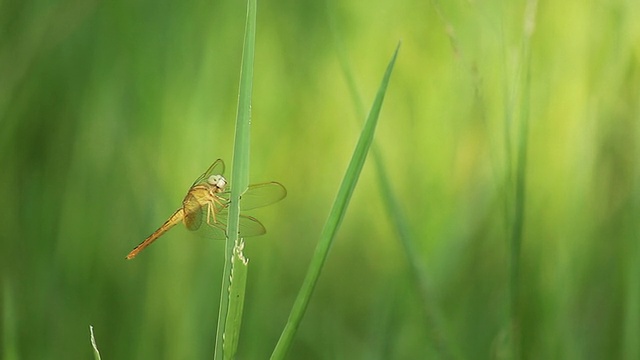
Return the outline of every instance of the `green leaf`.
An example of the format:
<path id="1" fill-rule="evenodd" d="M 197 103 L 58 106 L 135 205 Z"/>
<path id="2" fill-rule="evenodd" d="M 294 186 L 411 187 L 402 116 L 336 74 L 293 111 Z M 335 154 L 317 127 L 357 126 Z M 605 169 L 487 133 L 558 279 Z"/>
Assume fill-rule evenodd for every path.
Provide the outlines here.
<path id="1" fill-rule="evenodd" d="M 231 177 L 232 182 L 227 229 L 228 236 L 225 248 L 225 263 L 223 274 L 220 305 L 217 328 L 214 359 L 231 358 L 236 350 L 240 331 L 242 306 L 244 302 L 244 289 L 246 285 L 246 268 L 244 281 L 232 281 L 231 273 L 233 264 L 234 250 L 242 249 L 242 239 L 238 238 L 240 208 L 239 203 L 240 196 L 248 186 L 249 168 L 250 122 L 255 41 L 257 0 L 247 0 L 247 11 L 240 80 L 238 106 L 236 122 L 234 153 Z M 232 319 L 228 322 L 227 315 L 231 313 Z M 237 268 L 234 276 L 239 277 Z M 238 297 L 229 297 L 230 293 Z M 224 344 L 225 340 L 229 345 Z"/>
<path id="2" fill-rule="evenodd" d="M 234 247 L 232 262 L 231 285 L 229 296 L 229 305 L 225 330 L 225 340 L 223 346 L 224 359 L 233 359 L 236 353 L 239 339 L 240 328 L 242 317 L 245 293 L 248 269 L 248 259 L 245 258 L 242 252 L 244 244 Z"/>
<path id="3" fill-rule="evenodd" d="M 94 357 L 95 360 L 101 360 L 101 357 L 99 351 L 97 347 L 96 341 L 94 335 L 93 328 L 94 327 L 90 325 L 90 338 L 93 351 Z"/>
<path id="4" fill-rule="evenodd" d="M 293 338 L 303 316 L 321 272 L 336 233 L 339 228 L 358 180 L 371 144 L 390 77 L 399 49 L 399 43 L 387 68 L 373 104 L 357 144 L 328 218 L 321 234 L 320 238 L 301 288 L 295 301 L 287 323 L 270 359 L 283 359 L 291 345 Z"/>
<path id="5" fill-rule="evenodd" d="M 383 158 L 378 146 L 374 141 L 371 151 L 375 167 L 376 177 L 385 210 L 397 234 L 406 256 L 413 281 L 422 301 L 423 311 L 423 324 L 431 327 L 432 341 L 436 346 L 442 358 L 453 358 L 450 345 L 446 343 L 446 339 L 444 335 L 443 317 L 435 301 L 431 295 L 432 291 L 429 287 L 429 280 L 425 266 L 416 247 L 416 240 L 413 235 L 407 219 L 402 209 L 400 201 L 394 191 L 390 177 L 385 168 Z M 350 66 L 345 48 L 335 22 L 335 17 L 331 11 L 329 15 L 330 24 L 341 68 L 358 117 L 364 118 L 364 107 L 357 89 L 355 77 Z"/>

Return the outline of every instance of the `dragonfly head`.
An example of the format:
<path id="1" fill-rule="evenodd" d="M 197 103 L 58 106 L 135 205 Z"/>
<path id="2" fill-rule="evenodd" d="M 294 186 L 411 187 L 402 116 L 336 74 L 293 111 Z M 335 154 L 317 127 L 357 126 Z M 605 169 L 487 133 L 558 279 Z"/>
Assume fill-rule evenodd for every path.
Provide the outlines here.
<path id="1" fill-rule="evenodd" d="M 211 175 L 207 180 L 208 183 L 222 190 L 226 187 L 227 183 L 226 179 L 221 175 Z"/>

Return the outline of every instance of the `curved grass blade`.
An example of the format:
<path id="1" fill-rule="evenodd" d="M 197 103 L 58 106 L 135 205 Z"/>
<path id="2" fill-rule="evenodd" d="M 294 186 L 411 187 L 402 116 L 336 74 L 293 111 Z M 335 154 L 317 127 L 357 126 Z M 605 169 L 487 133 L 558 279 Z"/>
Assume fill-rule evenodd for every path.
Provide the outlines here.
<path id="1" fill-rule="evenodd" d="M 272 354 L 271 359 L 283 359 L 291 345 L 295 333 L 305 312 L 336 233 L 341 223 L 363 167 L 368 151 L 371 145 L 384 97 L 398 52 L 400 44 L 399 43 L 387 68 L 373 104 L 355 149 L 330 213 L 322 232 L 320 238 L 301 288 L 296 299 L 284 330 Z"/>

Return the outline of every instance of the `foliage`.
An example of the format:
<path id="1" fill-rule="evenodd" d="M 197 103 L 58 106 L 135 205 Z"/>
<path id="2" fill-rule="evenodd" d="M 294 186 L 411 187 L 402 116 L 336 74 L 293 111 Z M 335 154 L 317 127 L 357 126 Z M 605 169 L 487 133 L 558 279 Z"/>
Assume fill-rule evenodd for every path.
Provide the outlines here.
<path id="1" fill-rule="evenodd" d="M 338 49 L 342 47 L 363 105 L 372 103 L 391 48 L 402 39 L 402 53 L 396 64 L 376 133 L 376 143 L 398 206 L 413 237 L 410 262 L 382 196 L 373 161 L 367 161 L 289 354 L 290 358 L 328 358 L 503 357 L 520 354 L 533 358 L 639 358 L 640 325 L 639 166 L 640 2 L 612 1 L 515 2 L 379 1 L 369 2 L 258 2 L 252 109 L 250 183 L 277 180 L 287 186 L 288 198 L 276 205 L 249 212 L 267 227 L 267 235 L 246 240 L 244 254 L 250 261 L 237 358 L 266 358 L 273 350 L 284 327 L 361 129 Z M 159 226 L 179 204 L 192 181 L 217 157 L 231 164 L 246 9 L 243 2 L 0 1 L 0 234 L 0 353 L 3 358 L 48 359 L 91 358 L 86 327 L 95 326 L 102 359 L 210 359 L 213 349 L 226 244 L 190 236 L 184 229 L 172 230 L 132 262 L 123 259 L 127 252 Z M 519 158 L 523 119 L 527 119 L 525 168 Z M 516 238 L 518 246 L 516 275 L 511 252 Z M 424 271 L 416 283 L 415 262 Z M 521 215 L 521 234 L 513 231 Z"/>

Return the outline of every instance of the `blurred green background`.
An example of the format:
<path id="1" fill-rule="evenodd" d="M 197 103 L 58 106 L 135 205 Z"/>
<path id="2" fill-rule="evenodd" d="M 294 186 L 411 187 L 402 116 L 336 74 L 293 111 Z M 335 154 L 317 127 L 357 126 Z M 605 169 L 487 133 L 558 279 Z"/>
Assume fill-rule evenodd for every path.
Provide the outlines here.
<path id="1" fill-rule="evenodd" d="M 361 122 L 342 70 L 339 53 L 343 50 L 365 107 L 369 107 L 397 40 L 403 40 L 375 138 L 412 234 L 424 281 L 417 287 L 403 248 L 383 203 L 370 157 L 289 356 L 293 359 L 331 359 L 500 358 L 509 355 L 510 240 L 514 219 L 518 136 L 524 109 L 529 109 L 525 204 L 517 303 L 519 352 L 526 359 L 640 359 L 640 20 L 640 1 L 540 1 L 536 8 L 524 1 L 389 1 L 304 2 L 259 2 L 252 128 L 252 182 L 279 180 L 288 188 L 288 197 L 281 203 L 251 212 L 268 227 L 268 235 L 247 241 L 250 272 L 238 358 L 267 358 L 283 328 L 357 138 Z M 5 359 L 90 359 L 89 325 L 93 324 L 103 359 L 203 359 L 212 357 L 221 281 L 223 242 L 192 237 L 183 227 L 171 231 L 131 262 L 123 257 L 176 210 L 192 181 L 219 157 L 231 162 L 245 11 L 243 1 L 9 1 L 0 1 L 0 280 L 1 356 Z M 525 20 L 535 23 L 529 58 L 523 52 Z M 531 79 L 523 77 L 529 62 Z"/>

